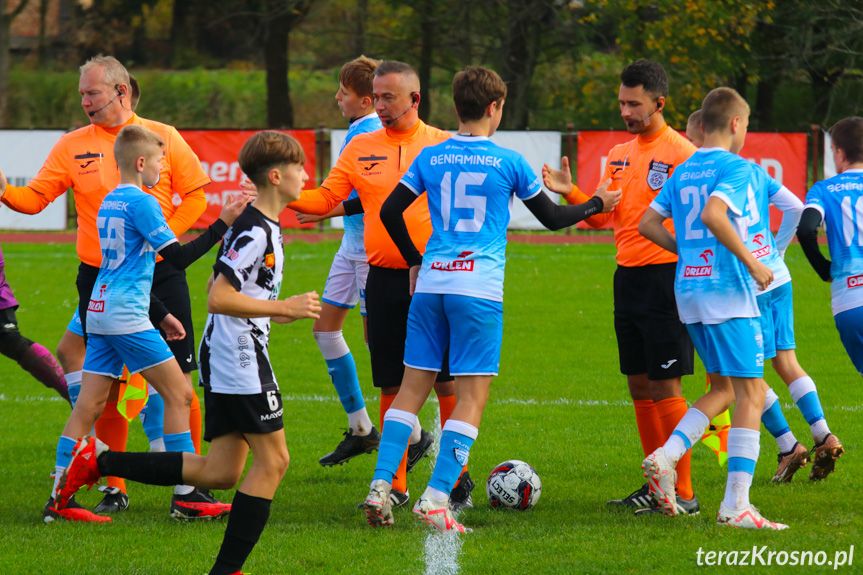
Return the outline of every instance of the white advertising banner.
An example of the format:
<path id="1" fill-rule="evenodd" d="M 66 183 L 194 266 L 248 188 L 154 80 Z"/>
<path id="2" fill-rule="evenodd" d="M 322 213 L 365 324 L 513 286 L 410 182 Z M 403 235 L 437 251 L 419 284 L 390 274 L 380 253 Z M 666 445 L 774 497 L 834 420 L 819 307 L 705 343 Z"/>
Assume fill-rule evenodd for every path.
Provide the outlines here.
<path id="1" fill-rule="evenodd" d="M 561 133 L 549 131 L 499 131 L 492 137 L 492 141 L 501 146 L 521 153 L 534 171 L 537 177 L 541 177 L 541 170 L 544 163 L 548 163 L 553 168 L 559 168 L 561 156 Z M 512 205 L 509 229 L 530 230 L 545 229 L 527 209 L 520 200 L 515 200 Z M 335 165 L 343 142 L 348 130 L 331 130 L 331 165 Z M 331 225 L 338 228 L 342 227 L 341 218 L 333 218 Z M 560 202 L 559 196 L 543 191 L 556 203 Z"/>
<path id="2" fill-rule="evenodd" d="M 830 135 L 826 130 L 823 134 L 824 140 L 823 176 L 825 180 L 833 177 L 837 175 L 837 173 L 831 149 L 831 145 L 832 139 Z"/>
<path id="3" fill-rule="evenodd" d="M 23 186 L 36 176 L 54 145 L 65 132 L 58 130 L 0 130 L 0 167 L 11 185 Z M 65 193 L 38 214 L 34 215 L 21 214 L 10 209 L 0 203 L 0 230 L 62 230 L 66 229 L 67 211 L 66 193 Z"/>

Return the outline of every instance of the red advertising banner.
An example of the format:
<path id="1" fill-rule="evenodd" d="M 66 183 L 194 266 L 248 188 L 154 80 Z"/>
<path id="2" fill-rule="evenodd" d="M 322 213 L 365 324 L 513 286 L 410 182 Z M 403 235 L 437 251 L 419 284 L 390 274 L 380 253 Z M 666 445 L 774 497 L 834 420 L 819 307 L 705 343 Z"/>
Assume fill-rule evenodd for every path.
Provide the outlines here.
<path id="1" fill-rule="evenodd" d="M 741 156 L 760 165 L 773 177 L 804 201 L 807 190 L 807 135 L 803 133 L 749 133 L 746 138 L 746 143 L 741 152 Z M 614 146 L 631 140 L 634 136 L 622 131 L 583 131 L 578 133 L 577 164 L 577 185 L 588 194 L 595 189 L 604 170 L 608 152 Z M 771 208 L 771 230 L 777 231 L 782 216 L 775 208 Z M 584 223 L 579 227 L 587 227 Z"/>
<path id="2" fill-rule="evenodd" d="M 204 229 L 217 219 L 225 197 L 240 192 L 239 182 L 244 178 L 237 159 L 240 150 L 247 139 L 257 131 L 245 130 L 180 130 L 181 135 L 197 155 L 204 169 L 211 181 L 204 189 L 207 200 L 207 209 L 201 217 L 192 227 L 196 229 Z M 305 152 L 307 160 L 305 168 L 310 178 L 306 185 L 306 189 L 314 189 L 316 175 L 315 130 L 286 130 L 282 132 L 292 136 L 300 142 Z M 287 209 L 279 216 L 282 228 L 314 228 L 315 224 L 300 225 L 293 210 Z"/>

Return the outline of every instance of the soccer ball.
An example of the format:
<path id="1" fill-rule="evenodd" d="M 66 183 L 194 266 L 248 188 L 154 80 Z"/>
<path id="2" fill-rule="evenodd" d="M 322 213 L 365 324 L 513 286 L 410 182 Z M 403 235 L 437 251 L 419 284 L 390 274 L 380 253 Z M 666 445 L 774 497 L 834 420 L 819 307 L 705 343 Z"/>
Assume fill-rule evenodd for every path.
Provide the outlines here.
<path id="1" fill-rule="evenodd" d="M 541 496 L 542 486 L 540 478 L 533 467 L 523 461 L 517 460 L 510 460 L 497 465 L 492 471 L 489 476 L 486 487 L 487 494 L 492 507 L 501 509 L 528 510 L 535 506 Z"/>

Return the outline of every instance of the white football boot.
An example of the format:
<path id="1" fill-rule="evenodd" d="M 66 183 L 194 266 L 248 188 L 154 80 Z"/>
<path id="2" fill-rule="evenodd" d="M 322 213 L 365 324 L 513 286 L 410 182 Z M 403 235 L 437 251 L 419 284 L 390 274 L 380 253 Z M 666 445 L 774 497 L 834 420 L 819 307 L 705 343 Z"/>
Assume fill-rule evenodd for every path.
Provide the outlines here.
<path id="1" fill-rule="evenodd" d="M 772 522 L 762 517 L 758 509 L 751 505 L 741 510 L 735 510 L 729 509 L 723 500 L 717 516 L 717 524 L 740 528 L 766 530 L 783 530 L 788 528 L 788 525 Z"/>
<path id="2" fill-rule="evenodd" d="M 648 485 L 650 494 L 663 514 L 670 516 L 675 516 L 681 511 L 677 505 L 675 487 L 677 476 L 676 470 L 668 461 L 665 455 L 664 448 L 660 447 L 643 460 L 642 465 L 644 475 L 648 480 Z"/>
<path id="3" fill-rule="evenodd" d="M 463 533 L 471 531 L 456 521 L 448 499 L 442 500 L 437 500 L 431 493 L 428 487 L 423 494 L 417 501 L 413 508 L 413 514 L 418 518 L 442 532 L 455 531 L 459 533 Z"/>
<path id="4" fill-rule="evenodd" d="M 368 524 L 373 527 L 392 526 L 393 522 L 392 506 L 390 500 L 390 493 L 392 489 L 392 485 L 384 480 L 380 479 L 373 482 L 369 492 L 363 504 L 366 514 L 366 519 Z"/>

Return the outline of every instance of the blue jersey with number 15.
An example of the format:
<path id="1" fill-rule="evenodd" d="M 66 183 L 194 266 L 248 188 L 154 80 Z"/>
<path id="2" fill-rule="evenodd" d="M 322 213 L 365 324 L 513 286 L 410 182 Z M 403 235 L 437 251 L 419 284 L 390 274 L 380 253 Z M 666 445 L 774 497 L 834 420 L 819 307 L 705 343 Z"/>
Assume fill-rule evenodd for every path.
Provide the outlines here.
<path id="1" fill-rule="evenodd" d="M 464 136 L 456 135 L 445 142 L 423 149 L 400 181 L 418 195 L 426 191 L 433 232 L 427 243 L 416 291 L 439 294 L 456 294 L 502 302 L 507 228 L 510 217 L 510 206 L 513 194 L 526 201 L 542 191 L 540 182 L 524 158 L 517 152 L 500 147 L 485 137 Z"/>
<path id="2" fill-rule="evenodd" d="M 805 207 L 815 209 L 820 212 L 825 223 L 831 261 L 831 277 L 832 310 L 834 315 L 858 307 L 863 307 L 863 170 L 854 169 L 846 171 L 830 179 L 816 183 L 807 193 Z"/>
<path id="3" fill-rule="evenodd" d="M 114 335 L 135 333 L 153 328 L 149 318 L 150 295 L 157 251 L 177 240 L 165 219 L 158 202 L 153 196 L 132 185 L 120 185 L 105 197 L 98 212 L 97 224 L 102 254 L 102 262 L 88 307 L 86 324 L 88 333 Z"/>
<path id="4" fill-rule="evenodd" d="M 718 197 L 728 206 L 728 216 L 738 236 L 745 242 L 751 204 L 749 200 L 752 181 L 751 164 L 737 155 L 718 148 L 701 148 L 677 168 L 650 206 L 664 216 L 673 218 L 678 250 L 678 259 L 675 292 L 680 318 L 683 323 L 719 324 L 734 318 L 759 317 L 759 313 L 750 277 L 742 262 L 720 243 L 701 220 L 702 211 L 710 197 Z"/>

